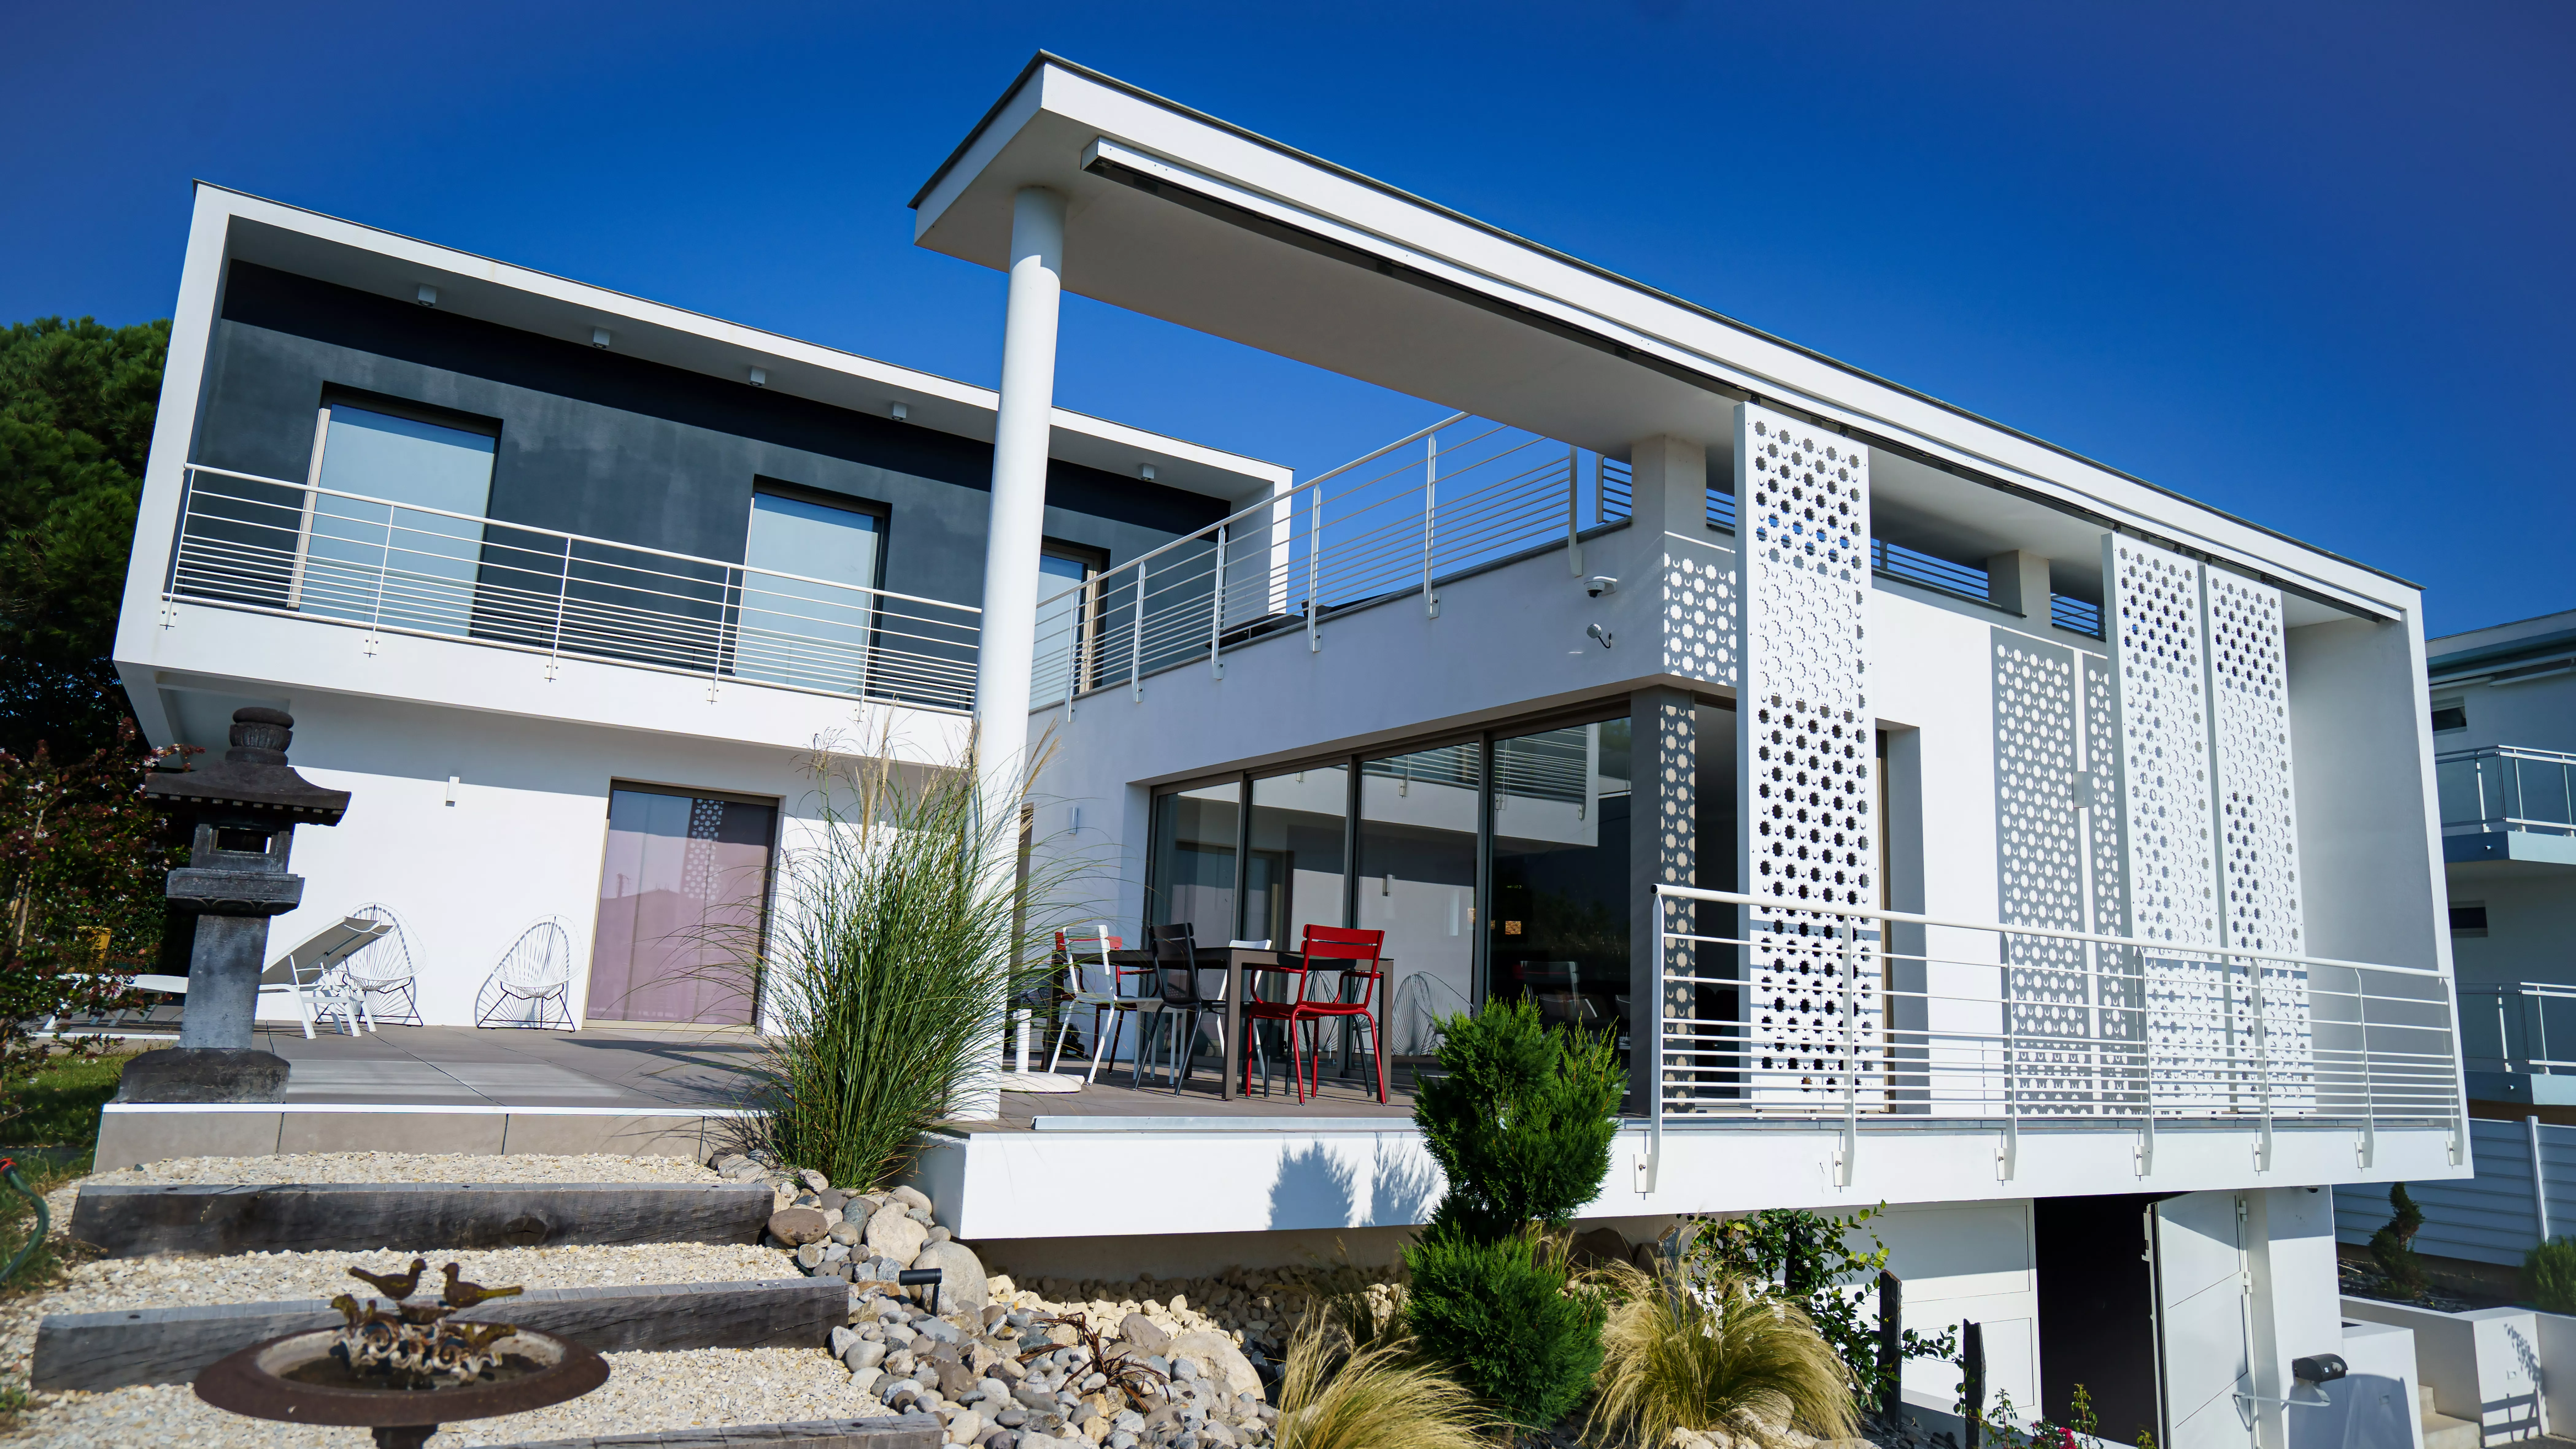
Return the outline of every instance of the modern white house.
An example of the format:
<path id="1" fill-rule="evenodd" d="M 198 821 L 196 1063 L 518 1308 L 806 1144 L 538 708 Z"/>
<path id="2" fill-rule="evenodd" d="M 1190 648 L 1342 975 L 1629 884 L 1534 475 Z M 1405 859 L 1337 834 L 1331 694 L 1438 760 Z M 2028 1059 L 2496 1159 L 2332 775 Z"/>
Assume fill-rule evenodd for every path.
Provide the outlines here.
<path id="1" fill-rule="evenodd" d="M 1386 1047 L 1418 1066 L 1441 1015 L 1507 997 L 1617 1039 L 1631 1082 L 1612 1178 L 1589 1216 L 1647 1238 L 1680 1214 L 1878 1205 L 1914 1327 L 1982 1322 L 1993 1385 L 2052 1414 L 2083 1383 L 2111 1436 L 2165 1445 L 2420 1449 L 2408 1339 L 2339 1314 L 2333 1189 L 2471 1173 L 2418 588 L 1083 67 L 1041 54 L 915 197 L 919 244 L 1009 275 L 1003 382 L 995 394 L 208 187 L 201 188 L 116 658 L 154 740 L 210 743 L 238 704 L 291 708 L 299 769 L 355 797 L 346 825 L 298 845 L 313 920 L 381 901 L 454 967 L 419 988 L 424 1020 L 477 1021 L 486 973 L 537 922 L 559 923 L 576 1021 L 752 1022 L 756 1002 L 699 995 L 673 927 L 814 827 L 800 762 L 822 737 L 917 762 L 957 760 L 972 726 L 994 775 L 1047 739 L 1032 839 L 1095 864 L 1065 925 L 1291 945 L 1308 925 L 1384 931 Z M 955 1232 L 998 1260 L 1170 1273 L 1334 1251 L 1383 1257 L 1437 1200 L 1438 1178 L 1405 1117 L 1189 1093 L 1081 1112 L 1037 1096 L 943 1131 L 922 1168 Z M 1058 298 L 1066 290 L 1424 399 L 1447 419 L 1315 477 L 1060 411 L 1051 402 Z M 1833 193 L 1833 181 L 1746 160 L 1746 200 Z M 1956 1370 L 1917 1362 L 1908 1392 L 1946 1408 Z M 2343 1353 L 2352 1377 L 2318 1390 L 2293 1362 Z M 2396 1438 L 2345 1429 L 2393 1399 Z"/>

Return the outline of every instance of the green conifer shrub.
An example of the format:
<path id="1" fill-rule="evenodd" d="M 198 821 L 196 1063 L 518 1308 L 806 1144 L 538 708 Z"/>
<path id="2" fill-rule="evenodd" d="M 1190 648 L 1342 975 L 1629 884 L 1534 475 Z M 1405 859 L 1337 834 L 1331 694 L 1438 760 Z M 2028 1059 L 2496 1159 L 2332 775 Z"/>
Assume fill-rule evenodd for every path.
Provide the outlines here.
<path id="1" fill-rule="evenodd" d="M 1446 1019 L 1439 1059 L 1445 1074 L 1420 1085 L 1414 1117 L 1449 1186 L 1423 1236 L 1405 1255 L 1412 1284 L 1407 1320 L 1421 1354 L 1446 1367 L 1500 1417 L 1515 1425 L 1545 1429 L 1576 1407 L 1600 1367 L 1604 1305 L 1571 1287 L 1572 1272 L 1557 1231 L 1598 1194 L 1607 1173 L 1624 1078 L 1609 1040 L 1573 1030 L 1550 1031 L 1528 1001 L 1494 1001 L 1478 1013 Z"/>
<path id="2" fill-rule="evenodd" d="M 2521 1272 L 2522 1287 L 2526 1300 L 2548 1313 L 2576 1316 L 2576 1239 L 2561 1235 L 2537 1246 L 2528 1253 Z"/>
<path id="3" fill-rule="evenodd" d="M 2424 1214 L 2407 1193 L 2403 1182 L 2392 1184 L 2390 1195 L 2392 1218 L 2372 1235 L 2367 1246 L 2383 1275 L 2392 1287 L 2411 1296 L 2422 1294 L 2427 1286 L 2424 1267 L 2410 1244 L 2424 1222 Z"/>

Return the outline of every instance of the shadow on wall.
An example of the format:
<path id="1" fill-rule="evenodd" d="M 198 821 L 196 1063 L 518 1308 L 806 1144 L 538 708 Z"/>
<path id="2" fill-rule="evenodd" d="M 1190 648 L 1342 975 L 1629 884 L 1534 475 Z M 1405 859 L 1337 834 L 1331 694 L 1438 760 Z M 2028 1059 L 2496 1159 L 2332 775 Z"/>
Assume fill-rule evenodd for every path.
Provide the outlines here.
<path id="1" fill-rule="evenodd" d="M 1358 1227 L 1414 1227 L 1424 1222 L 1444 1188 L 1439 1173 L 1423 1154 L 1400 1141 L 1377 1137 L 1365 1175 L 1357 1166 L 1319 1142 L 1283 1150 L 1270 1192 L 1269 1230 Z"/>

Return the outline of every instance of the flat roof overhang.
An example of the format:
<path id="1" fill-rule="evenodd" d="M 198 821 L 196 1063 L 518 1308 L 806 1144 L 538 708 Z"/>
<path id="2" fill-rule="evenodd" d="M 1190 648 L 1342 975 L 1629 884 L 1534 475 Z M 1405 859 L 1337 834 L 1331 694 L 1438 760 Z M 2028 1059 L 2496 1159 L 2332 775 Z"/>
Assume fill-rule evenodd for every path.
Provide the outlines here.
<path id="1" fill-rule="evenodd" d="M 542 336 L 587 343 L 594 327 L 607 328 L 618 352 L 745 385 L 750 367 L 763 367 L 769 389 L 880 417 L 900 402 L 915 425 L 990 442 L 997 396 L 993 390 L 544 273 L 199 181 L 228 211 L 224 256 L 412 303 L 423 284 L 436 288 L 437 308 Z M 1287 486 L 1293 469 L 1058 408 L 1049 452 L 1055 458 L 1133 477 L 1145 463 L 1155 466 L 1157 483 L 1239 503 Z"/>
<path id="2" fill-rule="evenodd" d="M 1880 510 L 1890 523 L 1955 550 L 2033 548 L 2072 566 L 2071 592 L 2099 586 L 2094 536 L 2120 528 L 2232 565 L 2334 610 L 2391 619 L 2413 606 L 2416 586 L 2250 523 L 1077 65 L 1041 53 L 915 197 L 917 244 L 999 270 L 1007 266 L 1012 195 L 1023 186 L 1047 185 L 1070 199 L 1063 284 L 1079 294 L 1620 458 L 1635 440 L 1666 433 L 1709 446 L 1713 477 L 1731 471 L 1732 405 L 1745 397 L 1808 414 L 1878 447 Z M 2292 624 L 2334 617 L 2293 603 Z"/>

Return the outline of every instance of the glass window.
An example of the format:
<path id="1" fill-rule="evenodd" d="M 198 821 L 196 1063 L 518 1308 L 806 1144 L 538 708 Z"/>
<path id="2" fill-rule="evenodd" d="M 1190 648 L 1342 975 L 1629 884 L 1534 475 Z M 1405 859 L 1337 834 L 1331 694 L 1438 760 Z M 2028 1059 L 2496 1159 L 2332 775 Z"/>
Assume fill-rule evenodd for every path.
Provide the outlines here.
<path id="1" fill-rule="evenodd" d="M 742 677 L 837 691 L 856 691 L 864 685 L 874 602 L 881 526 L 876 516 L 862 509 L 770 492 L 755 492 L 748 528 L 734 672 Z"/>
<path id="2" fill-rule="evenodd" d="M 775 805 L 617 786 L 611 795 L 586 1018 L 748 1024 L 753 1006 L 751 983 L 729 964 L 759 947 L 776 819 Z"/>
<path id="3" fill-rule="evenodd" d="M 289 592 L 296 608 L 326 616 L 377 621 L 389 627 L 461 634 L 470 631 L 497 437 L 338 403 L 329 404 L 314 477 L 317 488 L 377 501 L 309 494 L 304 546 Z"/>
<path id="4" fill-rule="evenodd" d="M 1493 747 L 1493 897 L 1487 953 L 1488 999 L 1533 998 L 1548 1023 L 1624 1031 L 1630 983 L 1629 930 L 1630 726 L 1625 718 L 1497 740 Z"/>
<path id="5" fill-rule="evenodd" d="M 1306 925 L 1342 926 L 1345 872 L 1344 827 L 1347 810 L 1348 767 L 1334 764 L 1253 781 L 1243 937 L 1270 940 L 1278 950 L 1296 949 Z"/>
<path id="6" fill-rule="evenodd" d="M 1105 561 L 1092 551 L 1051 544 L 1041 553 L 1037 614 L 1034 634 L 1032 700 L 1039 704 L 1064 698 L 1071 672 L 1081 665 L 1084 676 L 1071 682 L 1076 692 L 1090 687 L 1090 677 L 1098 662 L 1083 660 L 1082 647 L 1092 626 L 1084 592 L 1067 592 L 1097 574 Z"/>
<path id="7" fill-rule="evenodd" d="M 1160 795 L 1155 802 L 1149 909 L 1153 924 L 1188 924 L 1198 943 L 1221 945 L 1235 937 L 1235 865 L 1241 792 L 1239 782 L 1224 783 Z"/>
<path id="8" fill-rule="evenodd" d="M 1392 978 L 1385 1020 L 1393 1053 L 1407 1055 L 1430 1051 L 1434 1020 L 1472 1009 L 1481 745 L 1469 742 L 1362 762 L 1356 927 L 1385 931 Z"/>
<path id="9" fill-rule="evenodd" d="M 2465 730 L 2467 726 L 2467 717 L 2463 698 L 2434 699 L 2431 706 L 2431 725 L 2434 733 L 2439 734 Z"/>

